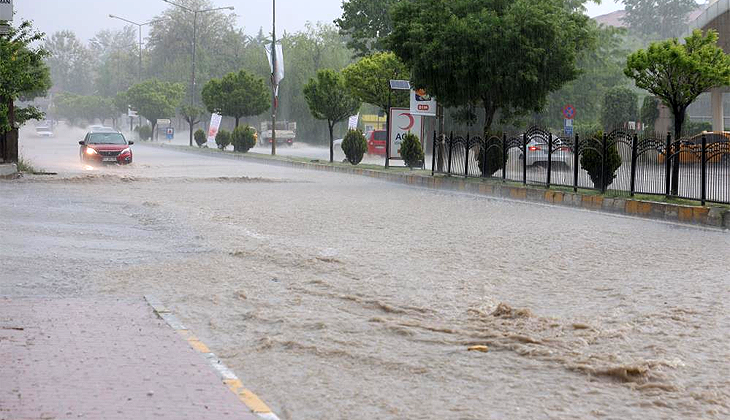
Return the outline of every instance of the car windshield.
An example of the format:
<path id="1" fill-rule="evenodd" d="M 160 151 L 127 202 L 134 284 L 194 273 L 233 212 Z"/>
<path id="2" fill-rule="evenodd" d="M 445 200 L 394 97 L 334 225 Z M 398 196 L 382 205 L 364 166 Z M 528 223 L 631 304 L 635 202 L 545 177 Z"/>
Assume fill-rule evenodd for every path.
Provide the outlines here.
<path id="1" fill-rule="evenodd" d="M 385 131 L 375 131 L 374 134 L 374 139 L 380 141 L 385 141 L 387 137 L 387 132 Z"/>
<path id="2" fill-rule="evenodd" d="M 106 144 L 123 145 L 127 143 L 123 135 L 119 133 L 94 133 L 89 135 L 87 142 L 89 144 Z"/>
<path id="3" fill-rule="evenodd" d="M 49 132 L 52 130 L 48 127 L 37 127 L 36 130 L 38 132 Z"/>

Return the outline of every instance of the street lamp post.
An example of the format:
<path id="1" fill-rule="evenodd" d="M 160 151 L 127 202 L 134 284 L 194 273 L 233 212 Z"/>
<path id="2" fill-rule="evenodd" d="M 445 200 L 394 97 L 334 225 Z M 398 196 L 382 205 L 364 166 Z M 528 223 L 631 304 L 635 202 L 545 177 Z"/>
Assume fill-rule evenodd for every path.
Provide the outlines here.
<path id="1" fill-rule="evenodd" d="M 276 155 L 276 123 L 277 101 L 277 62 L 276 39 L 276 0 L 272 0 L 273 4 L 272 11 L 273 11 L 272 34 L 271 59 L 272 67 L 272 122 L 271 137 L 272 141 L 271 148 L 271 154 L 272 156 Z"/>
<path id="2" fill-rule="evenodd" d="M 138 23 L 109 13 L 109 18 L 117 19 L 129 23 L 138 27 L 139 39 L 138 64 L 138 83 L 140 83 L 142 78 L 142 27 L 160 21 L 158 20 L 153 20 L 146 22 L 142 23 Z M 130 131 L 132 131 L 132 124 L 133 126 L 132 118 L 134 117 L 130 117 Z M 141 116 L 138 116 L 139 120 L 139 126 L 141 126 Z"/>
<path id="3" fill-rule="evenodd" d="M 192 55 L 191 87 L 190 92 L 190 105 L 194 106 L 195 88 L 195 73 L 196 65 L 195 67 L 196 48 L 197 26 L 197 18 L 198 14 L 221 10 L 234 10 L 233 6 L 214 8 L 199 10 L 195 10 L 168 0 L 162 0 L 167 3 L 176 6 L 190 13 L 193 13 L 193 32 Z"/>
<path id="4" fill-rule="evenodd" d="M 115 19 L 121 20 L 125 22 L 129 23 L 138 27 L 139 37 L 139 45 L 138 68 L 138 82 L 141 82 L 142 64 L 142 27 L 158 21 L 159 20 L 154 20 L 143 23 L 139 23 L 114 15 L 110 14 L 109 17 Z"/>

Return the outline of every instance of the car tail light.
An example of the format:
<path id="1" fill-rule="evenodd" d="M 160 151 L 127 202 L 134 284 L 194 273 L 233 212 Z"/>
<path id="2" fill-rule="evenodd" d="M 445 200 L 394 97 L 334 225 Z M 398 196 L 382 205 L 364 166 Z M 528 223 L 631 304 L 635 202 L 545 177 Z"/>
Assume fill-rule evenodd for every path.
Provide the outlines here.
<path id="1" fill-rule="evenodd" d="M 531 146 L 527 149 L 530 151 L 538 151 L 542 149 L 538 146 Z"/>
<path id="2" fill-rule="evenodd" d="M 572 150 L 568 147 L 562 147 L 558 150 L 565 152 L 569 152 Z"/>

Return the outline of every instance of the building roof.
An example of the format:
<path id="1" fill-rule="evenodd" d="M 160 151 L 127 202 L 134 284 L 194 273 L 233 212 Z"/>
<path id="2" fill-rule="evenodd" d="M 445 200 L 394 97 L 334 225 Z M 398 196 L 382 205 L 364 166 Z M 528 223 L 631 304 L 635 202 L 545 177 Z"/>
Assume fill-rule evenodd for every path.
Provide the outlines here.
<path id="1" fill-rule="evenodd" d="M 626 15 L 626 10 L 617 10 L 617 11 L 610 13 L 598 16 L 593 18 L 597 23 L 607 26 L 617 27 L 622 28 L 627 26 L 623 23 L 623 19 Z M 690 13 L 687 18 L 687 23 L 695 21 L 704 11 L 709 5 L 700 5 L 697 9 Z M 728 0 L 720 0 L 725 2 Z"/>

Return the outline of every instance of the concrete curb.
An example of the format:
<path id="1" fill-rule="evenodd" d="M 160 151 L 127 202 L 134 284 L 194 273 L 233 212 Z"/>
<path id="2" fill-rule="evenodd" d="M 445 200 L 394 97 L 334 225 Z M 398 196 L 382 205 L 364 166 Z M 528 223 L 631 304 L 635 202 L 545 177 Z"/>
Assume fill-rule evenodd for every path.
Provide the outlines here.
<path id="1" fill-rule="evenodd" d="M 208 149 L 199 149 L 183 146 L 159 144 L 144 144 L 148 146 L 170 148 L 178 151 L 245 160 L 280 166 L 366 176 L 386 181 L 440 190 L 460 191 L 488 196 L 506 198 L 523 201 L 578 208 L 670 222 L 689 225 L 696 225 L 720 229 L 730 229 L 730 209 L 675 204 L 579 193 L 565 192 L 530 186 L 512 186 L 500 183 L 492 183 L 473 178 L 467 179 L 456 177 L 400 173 L 352 167 L 335 166 L 313 162 L 300 162 L 284 159 L 275 159 L 260 157 L 254 154 L 231 153 Z"/>
<path id="2" fill-rule="evenodd" d="M 254 414 L 258 417 L 265 420 L 280 420 L 265 403 L 255 394 L 251 391 L 245 388 L 239 378 L 202 342 L 183 325 L 176 316 L 169 311 L 161 302 L 153 296 L 145 295 L 144 297 L 147 302 L 152 308 L 156 315 L 162 319 L 184 339 L 185 339 L 192 348 L 202 354 L 216 372 L 221 380 L 228 388 L 231 392 L 235 393 L 241 402 Z"/>
<path id="3" fill-rule="evenodd" d="M 0 179 L 11 179 L 16 177 L 18 173 L 17 166 L 14 162 L 9 164 L 0 164 Z"/>

